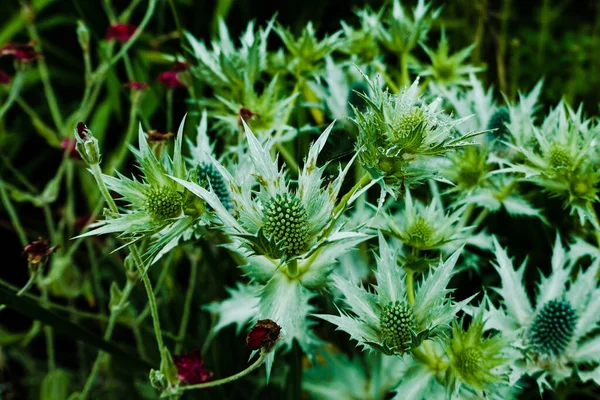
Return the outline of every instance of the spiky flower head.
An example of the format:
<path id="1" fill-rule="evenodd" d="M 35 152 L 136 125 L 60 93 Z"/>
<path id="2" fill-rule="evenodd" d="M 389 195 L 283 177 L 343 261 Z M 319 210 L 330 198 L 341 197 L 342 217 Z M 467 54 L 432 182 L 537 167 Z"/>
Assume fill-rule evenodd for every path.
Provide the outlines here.
<path id="1" fill-rule="evenodd" d="M 483 70 L 483 68 L 470 65 L 471 64 L 463 64 L 470 55 L 475 46 L 475 43 L 451 55 L 449 54 L 450 48 L 445 32 L 445 28 L 441 30 L 441 38 L 435 52 L 423 44 L 421 45 L 430 58 L 431 64 L 418 73 L 421 76 L 430 77 L 435 82 L 439 84 L 448 86 L 469 85 L 469 81 L 466 76 Z"/>
<path id="2" fill-rule="evenodd" d="M 184 178 L 187 174 L 181 153 L 185 118 L 178 129 L 173 158 L 163 153 L 160 159 L 155 155 L 148 143 L 145 132 L 140 127 L 139 136 L 139 149 L 132 149 L 142 175 L 141 180 L 126 177 L 117 172 L 117 177 L 102 174 L 102 179 L 108 189 L 121 195 L 120 200 L 127 202 L 123 211 L 116 215 L 108 214 L 107 218 L 94 225 L 95 229 L 81 235 L 81 237 L 111 233 L 118 233 L 129 240 L 133 241 L 146 237 L 150 237 L 166 228 L 167 232 L 151 247 L 150 254 L 154 254 L 159 251 L 169 242 L 176 239 L 179 233 L 186 227 L 191 226 L 194 220 L 203 214 L 205 206 L 188 195 L 179 184 L 172 180 L 168 175 Z M 193 212 L 186 207 L 194 202 Z"/>
<path id="3" fill-rule="evenodd" d="M 294 137 L 292 128 L 285 123 L 287 116 L 297 95 L 283 96 L 278 80 L 276 75 L 267 86 L 259 94 L 248 80 L 238 96 L 229 93 L 217 95 L 218 103 L 210 101 L 211 112 L 219 122 L 214 126 L 228 134 L 237 134 L 242 128 L 241 119 L 250 126 L 254 133 L 263 140 L 267 140 L 272 132 L 277 132 L 280 136 L 274 139 L 280 141 L 289 140 Z"/>
<path id="4" fill-rule="evenodd" d="M 581 107 L 577 112 L 561 102 L 547 117 L 540 128 L 534 128 L 535 143 L 528 145 L 521 145 L 516 147 L 526 160 L 524 164 L 512 163 L 506 171 L 521 173 L 525 174 L 523 179 L 535 183 L 551 195 L 562 199 L 572 214 L 577 214 L 582 225 L 589 221 L 596 229 L 600 229 L 590 207 L 599 200 L 598 194 L 600 190 L 600 160 L 595 152 L 595 147 L 600 136 L 600 125 L 591 126 L 591 121 L 583 119 Z"/>
<path id="5" fill-rule="evenodd" d="M 369 63 L 374 62 L 380 52 L 378 40 L 378 32 L 381 28 L 381 16 L 383 9 L 376 13 L 367 8 L 355 12 L 360 21 L 360 29 L 355 29 L 344 21 L 341 22 L 344 39 L 338 50 L 348 55 L 356 64 Z"/>
<path id="6" fill-rule="evenodd" d="M 221 93 L 227 93 L 233 96 L 242 91 L 248 82 L 252 84 L 257 81 L 261 74 L 267 67 L 267 40 L 275 20 L 270 20 L 266 27 L 255 31 L 255 22 L 250 22 L 240 39 L 239 47 L 235 45 L 230 36 L 227 26 L 223 20 L 219 20 L 219 38 L 211 43 L 212 48 L 210 51 L 205 44 L 199 41 L 189 33 L 185 35 L 191 46 L 192 52 L 198 63 L 198 67 L 193 67 L 192 72 L 201 79 L 217 89 Z"/>
<path id="7" fill-rule="evenodd" d="M 442 179 L 438 172 L 436 156 L 441 156 L 452 150 L 472 144 L 468 139 L 480 133 L 475 131 L 462 136 L 456 128 L 464 119 L 454 120 L 439 109 L 441 99 L 439 98 L 428 104 L 419 94 L 418 79 L 398 96 L 383 90 L 366 78 L 372 92 L 371 96 L 362 96 L 368 104 L 367 110 L 359 110 L 355 107 L 355 122 L 359 129 L 357 145 L 361 164 L 376 178 L 383 177 L 384 186 L 388 192 L 409 187 L 428 178 Z"/>
<path id="8" fill-rule="evenodd" d="M 407 54 L 416 47 L 419 42 L 424 42 L 427 36 L 432 21 L 438 17 L 440 13 L 440 9 L 434 10 L 430 12 L 431 3 L 425 3 L 425 0 L 419 0 L 413 12 L 412 18 L 408 15 L 402 6 L 400 0 L 394 0 L 391 14 L 384 20 L 384 24 L 380 25 L 379 36 L 380 41 L 387 49 L 396 54 L 403 53 Z"/>
<path id="9" fill-rule="evenodd" d="M 358 341 L 357 345 L 389 354 L 402 355 L 421 345 L 424 340 L 430 340 L 446 333 L 457 312 L 467 304 L 470 298 L 459 303 L 454 303 L 447 295 L 452 291 L 446 288 L 461 250 L 457 251 L 437 268 L 433 268 L 423 279 L 414 296 L 414 301 L 408 297 L 407 288 L 405 281 L 406 273 L 397 263 L 398 251 L 393 251 L 380 233 L 379 241 L 380 249 L 375 276 L 377 283 L 374 287 L 374 293 L 342 277 L 334 276 L 334 285 L 343 295 L 346 307 L 341 309 L 339 316 L 321 314 L 316 316 L 337 326 L 339 330 L 347 332 L 353 340 Z"/>
<path id="10" fill-rule="evenodd" d="M 548 277 L 542 276 L 538 289 L 535 303 L 531 302 L 523 285 L 523 278 L 525 263 L 518 269 L 514 269 L 512 262 L 496 240 L 494 242 L 497 263 L 495 267 L 501 277 L 502 287 L 496 290 L 503 300 L 503 305 L 498 308 L 487 298 L 486 316 L 487 320 L 486 329 L 495 329 L 513 340 L 515 346 L 521 350 L 519 358 L 512 365 L 511 381 L 514 382 L 524 375 L 536 376 L 540 391 L 551 387 L 576 373 L 585 381 L 593 379 L 600 384 L 600 355 L 596 349 L 600 346 L 600 337 L 595 333 L 600 319 L 597 309 L 600 305 L 600 288 L 597 283 L 596 275 L 600 265 L 600 259 L 593 260 L 592 265 L 575 275 L 577 257 L 570 256 L 563 247 L 557 234 L 552 256 L 552 272 Z"/>
<path id="11" fill-rule="evenodd" d="M 424 258 L 422 254 L 415 257 L 415 252 L 439 249 L 451 242 L 461 239 L 463 233 L 466 228 L 459 227 L 458 222 L 465 208 L 461 208 L 450 214 L 446 213 L 442 204 L 440 195 L 437 190 L 433 190 L 432 200 L 427 206 L 419 201 L 413 201 L 411 193 L 407 190 L 404 199 L 404 209 L 401 213 L 397 213 L 393 216 L 389 213 L 384 214 L 385 230 L 405 244 L 408 248 L 403 259 L 404 265 L 408 268 L 419 271 L 428 268 L 430 264 L 436 260 L 437 255 L 430 259 Z"/>
<path id="12" fill-rule="evenodd" d="M 313 27 L 312 22 L 308 22 L 297 39 L 287 28 L 279 25 L 275 28 L 276 32 L 279 36 L 290 54 L 292 59 L 288 66 L 289 70 L 295 73 L 299 71 L 311 71 L 317 69 L 321 61 L 335 50 L 340 44 L 339 38 L 341 34 L 341 30 L 320 40 L 316 39 L 316 33 Z"/>
<path id="13" fill-rule="evenodd" d="M 457 321 L 453 321 L 452 332 L 452 338 L 446 346 L 446 351 L 450 364 L 449 373 L 451 377 L 451 383 L 448 387 L 449 391 L 457 393 L 463 384 L 480 395 L 488 391 L 493 385 L 503 382 L 508 383 L 508 358 L 507 351 L 509 340 L 501 335 L 485 337 L 484 332 L 485 323 L 482 312 L 477 313 L 465 332 L 462 327 Z"/>
<path id="14" fill-rule="evenodd" d="M 360 232 L 341 232 L 343 208 L 335 209 L 342 183 L 352 163 L 341 170 L 337 178 L 325 186 L 323 175 L 325 167 L 317 167 L 317 159 L 333 127 L 329 126 L 311 146 L 295 187 L 291 187 L 285 167 L 280 169 L 277 160 L 271 157 L 269 143 L 262 145 L 249 127 L 243 122 L 248 144 L 248 158 L 252 165 L 244 164 L 232 175 L 223 165 L 209 156 L 213 163 L 227 183 L 235 209 L 233 214 L 227 210 L 214 191 L 181 179 L 174 180 L 208 203 L 221 220 L 221 227 L 234 241 L 228 247 L 246 259 L 247 264 L 243 267 L 251 279 L 259 284 L 259 299 L 254 318 L 274 320 L 282 329 L 282 343 L 289 349 L 295 338 L 306 351 L 319 340 L 311 333 L 308 315 L 314 308 L 309 302 L 314 295 L 313 290 L 326 287 L 337 258 L 371 236 Z M 266 364 L 268 372 L 272 360 Z"/>

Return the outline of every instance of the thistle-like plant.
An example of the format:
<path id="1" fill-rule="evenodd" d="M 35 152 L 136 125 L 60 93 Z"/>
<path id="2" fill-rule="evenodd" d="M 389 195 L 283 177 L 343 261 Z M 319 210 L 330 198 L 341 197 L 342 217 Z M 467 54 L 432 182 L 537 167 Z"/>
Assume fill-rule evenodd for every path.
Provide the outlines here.
<path id="1" fill-rule="evenodd" d="M 376 60 L 380 53 L 378 38 L 378 33 L 380 29 L 381 21 L 381 17 L 383 9 L 376 13 L 368 9 L 359 10 L 356 14 L 360 21 L 360 29 L 355 29 L 344 21 L 341 22 L 344 39 L 338 50 L 343 53 L 349 56 L 351 60 L 358 64 L 366 63 L 370 63 Z"/>
<path id="2" fill-rule="evenodd" d="M 470 81 L 466 79 L 466 75 L 472 74 L 482 71 L 483 68 L 474 66 L 469 64 L 463 64 L 470 55 L 476 44 L 471 45 L 451 55 L 449 54 L 450 48 L 445 32 L 445 28 L 441 30 L 441 37 L 435 52 L 425 45 L 421 45 L 429 57 L 431 64 L 419 72 L 420 76 L 430 77 L 436 83 L 447 86 L 468 85 Z"/>
<path id="3" fill-rule="evenodd" d="M 473 391 L 478 397 L 483 397 L 487 394 L 496 392 L 496 386 L 501 384 L 508 385 L 509 362 L 508 348 L 509 340 L 501 335 L 485 337 L 484 333 L 485 323 L 482 312 L 478 311 L 465 332 L 462 327 L 456 320 L 452 327 L 452 337 L 446 345 L 446 353 L 449 360 L 447 391 L 456 395 L 461 391 Z"/>
<path id="4" fill-rule="evenodd" d="M 278 76 L 275 76 L 259 95 L 253 85 L 246 79 L 245 84 L 238 97 L 232 95 L 232 93 L 215 95 L 219 102 L 209 102 L 212 107 L 212 113 L 219 122 L 214 126 L 228 134 L 236 133 L 241 130 L 242 118 L 250 126 L 253 131 L 261 140 L 265 140 L 275 131 L 278 136 L 274 139 L 281 141 L 292 139 L 294 135 L 294 129 L 287 124 L 287 120 L 293 106 L 296 93 L 289 96 L 283 95 L 278 80 Z"/>
<path id="5" fill-rule="evenodd" d="M 600 229 L 592 208 L 594 203 L 598 202 L 598 193 L 600 189 L 600 160 L 596 156 L 595 147 L 600 136 L 600 125 L 590 126 L 592 121 L 583 119 L 581 108 L 576 112 L 561 102 L 547 117 L 540 128 L 534 128 L 535 142 L 529 145 L 520 145 L 515 148 L 524 156 L 525 164 L 517 164 L 511 163 L 504 171 L 524 173 L 524 180 L 530 181 L 541 187 L 552 196 L 559 197 L 564 201 L 565 207 L 570 209 L 571 213 L 577 215 L 582 225 L 587 221 L 591 223 L 595 229 Z"/>
<path id="6" fill-rule="evenodd" d="M 496 260 L 495 267 L 501 278 L 502 286 L 496 290 L 503 301 L 503 305 L 497 308 L 488 297 L 486 311 L 487 329 L 495 329 L 514 340 L 514 345 L 521 350 L 521 355 L 512 365 L 511 380 L 513 384 L 523 375 L 528 375 L 536 378 L 541 391 L 551 387 L 575 374 L 585 381 L 593 379 L 596 383 L 600 384 L 600 337 L 596 334 L 600 317 L 597 310 L 600 305 L 600 288 L 596 277 L 600 262 L 596 257 L 590 267 L 575 274 L 576 264 L 563 247 L 557 234 L 552 256 L 552 272 L 548 277 L 542 276 L 537 291 L 535 302 L 531 302 L 523 284 L 523 276 L 526 266 L 524 262 L 519 269 L 515 269 L 505 250 L 494 240 Z"/>
<path id="7" fill-rule="evenodd" d="M 380 233 L 379 238 L 379 253 L 375 275 L 377 283 L 372 292 L 341 277 L 334 277 L 334 286 L 343 294 L 346 307 L 340 309 L 340 316 L 321 314 L 316 316 L 337 326 L 339 330 L 345 331 L 359 346 L 379 351 L 385 354 L 393 354 L 402 355 L 420 346 L 424 340 L 433 340 L 446 334 L 450 328 L 450 323 L 458 312 L 469 302 L 470 298 L 458 303 L 453 302 L 447 295 L 452 292 L 447 286 L 462 248 L 458 250 L 436 268 L 431 268 L 430 272 L 424 277 L 421 285 L 414 290 L 412 280 L 412 272 L 406 273 L 398 264 L 398 251 L 393 251 Z"/>
<path id="8" fill-rule="evenodd" d="M 412 18 L 406 13 L 399 0 L 394 0 L 391 13 L 388 18 L 384 19 L 384 24 L 380 26 L 379 36 L 382 43 L 387 49 L 398 54 L 405 54 L 409 53 L 421 42 L 425 41 L 430 27 L 431 21 L 437 18 L 440 13 L 440 9 L 434 10 L 429 14 L 431 3 L 425 3 L 425 0 L 419 0 L 413 12 Z"/>
<path id="9" fill-rule="evenodd" d="M 176 137 L 173 158 L 164 153 L 158 157 L 154 153 L 148 143 L 145 132 L 140 128 L 138 137 L 139 143 L 139 149 L 131 148 L 142 174 L 141 180 L 134 178 L 128 178 L 117 172 L 117 178 L 103 174 L 101 178 L 108 189 L 115 192 L 121 196 L 120 200 L 127 203 L 120 213 L 116 215 L 108 212 L 105 219 L 94 225 L 94 228 L 80 237 L 117 233 L 129 242 L 151 237 L 164 230 L 167 234 L 160 239 L 150 250 L 150 254 L 156 254 L 163 246 L 175 239 L 177 235 L 192 225 L 194 221 L 203 216 L 205 210 L 204 203 L 189 195 L 182 186 L 167 176 L 171 175 L 183 179 L 187 178 L 187 172 L 181 151 L 185 118 L 181 123 Z"/>
<path id="10" fill-rule="evenodd" d="M 285 46 L 291 57 L 291 60 L 288 67 L 291 72 L 297 74 L 303 71 L 312 71 L 318 68 L 321 61 L 335 50 L 340 44 L 341 31 L 336 32 L 332 35 L 326 36 L 321 40 L 317 40 L 315 31 L 311 21 L 303 29 L 301 34 L 297 38 L 285 27 L 278 25 L 275 29 Z"/>
<path id="11" fill-rule="evenodd" d="M 270 21 L 265 29 L 260 29 L 255 33 L 255 22 L 250 22 L 240 40 L 240 48 L 236 47 L 230 36 L 228 29 L 224 21 L 219 20 L 219 39 L 212 42 L 212 50 L 208 49 L 206 45 L 198 40 L 188 32 L 186 37 L 191 46 L 192 52 L 199 65 L 193 69 L 201 79 L 221 91 L 233 90 L 237 93 L 243 89 L 247 83 L 252 85 L 259 79 L 261 74 L 267 67 L 267 40 L 275 20 Z"/>
<path id="12" fill-rule="evenodd" d="M 445 180 L 439 173 L 439 160 L 436 156 L 442 156 L 453 150 L 473 144 L 469 139 L 481 133 L 475 130 L 461 136 L 456 127 L 467 118 L 455 120 L 440 110 L 441 97 L 428 104 L 419 94 L 418 79 L 398 96 L 381 89 L 366 78 L 372 92 L 372 96 L 360 95 L 367 103 L 367 110 L 360 110 L 354 107 L 355 117 L 354 121 L 358 125 L 359 134 L 357 143 L 360 163 L 375 178 L 381 177 L 385 191 L 394 195 L 396 190 L 402 190 L 430 178 Z"/>
<path id="13" fill-rule="evenodd" d="M 212 158 L 213 163 L 228 184 L 235 211 L 235 216 L 223 205 L 214 191 L 210 191 L 197 184 L 176 178 L 173 179 L 207 202 L 222 221 L 222 228 L 235 241 L 229 247 L 247 259 L 248 264 L 244 267 L 251 279 L 265 285 L 261 288 L 258 318 L 270 318 L 283 327 L 284 341 L 289 346 L 295 337 L 304 348 L 317 341 L 308 330 L 309 325 L 306 316 L 313 309 L 307 302 L 315 295 L 309 290 L 320 289 L 328 285 L 328 277 L 334 266 L 336 258 L 370 236 L 359 232 L 342 232 L 339 225 L 343 204 L 336 208 L 341 185 L 352 163 L 342 170 L 334 181 L 323 187 L 323 167 L 317 167 L 317 159 L 334 125 L 330 125 L 312 145 L 299 177 L 296 191 L 290 187 L 285 168 L 279 169 L 277 159 L 272 159 L 267 146 L 263 147 L 248 126 L 243 122 L 249 148 L 249 155 L 255 169 L 245 171 L 244 180 L 236 179 L 221 165 Z"/>

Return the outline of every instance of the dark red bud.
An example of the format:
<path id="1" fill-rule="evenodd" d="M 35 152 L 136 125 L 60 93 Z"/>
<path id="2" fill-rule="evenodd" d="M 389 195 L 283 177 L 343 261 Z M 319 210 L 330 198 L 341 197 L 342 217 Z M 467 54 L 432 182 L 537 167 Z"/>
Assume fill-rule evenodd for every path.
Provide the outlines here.
<path id="1" fill-rule="evenodd" d="M 248 334 L 246 339 L 247 347 L 251 350 L 258 350 L 263 347 L 270 349 L 280 337 L 281 327 L 273 321 L 269 319 L 262 320 L 259 320 L 252 328 Z"/>

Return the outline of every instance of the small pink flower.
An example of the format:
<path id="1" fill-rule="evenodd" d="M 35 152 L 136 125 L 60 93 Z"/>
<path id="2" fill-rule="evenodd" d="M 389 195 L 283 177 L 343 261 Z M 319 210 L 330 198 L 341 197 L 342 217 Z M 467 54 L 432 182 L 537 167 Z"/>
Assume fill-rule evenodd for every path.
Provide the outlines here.
<path id="1" fill-rule="evenodd" d="M 177 88 L 184 88 L 185 86 L 179 78 L 178 73 L 185 72 L 188 68 L 188 64 L 184 62 L 176 61 L 171 70 L 163 72 L 159 75 L 158 79 L 161 84 L 168 88 L 174 89 Z"/>
<path id="2" fill-rule="evenodd" d="M 187 354 L 173 355 L 173 361 L 178 371 L 178 378 L 183 382 L 189 384 L 197 384 L 206 382 L 210 380 L 213 374 L 210 370 L 205 369 L 200 350 L 195 350 L 192 352 Z"/>
<path id="3" fill-rule="evenodd" d="M 11 55 L 18 60 L 22 62 L 27 63 L 31 62 L 44 57 L 33 48 L 33 42 L 32 42 L 28 44 L 6 43 L 0 50 L 0 56 Z"/>
<path id="4" fill-rule="evenodd" d="M 65 152 L 66 152 L 68 157 L 75 160 L 82 160 L 82 159 L 79 153 L 76 149 L 76 143 L 75 139 L 71 138 L 64 138 L 61 142 L 61 149 Z"/>
<path id="5" fill-rule="evenodd" d="M 125 24 L 114 24 L 107 28 L 105 39 L 108 41 L 115 40 L 122 43 L 126 42 L 130 39 L 137 29 L 137 26 L 133 25 Z"/>
<path id="6" fill-rule="evenodd" d="M 181 81 L 180 81 L 176 71 L 167 71 L 160 74 L 158 78 L 159 83 L 168 88 L 172 89 L 185 87 Z"/>
<path id="7" fill-rule="evenodd" d="M 11 77 L 2 70 L 0 68 L 0 85 L 8 85 L 11 81 Z"/>
<path id="8" fill-rule="evenodd" d="M 148 89 L 149 87 L 149 85 L 147 83 L 143 82 L 129 82 L 122 85 L 124 86 L 124 87 L 133 89 L 134 90 L 142 91 Z"/>

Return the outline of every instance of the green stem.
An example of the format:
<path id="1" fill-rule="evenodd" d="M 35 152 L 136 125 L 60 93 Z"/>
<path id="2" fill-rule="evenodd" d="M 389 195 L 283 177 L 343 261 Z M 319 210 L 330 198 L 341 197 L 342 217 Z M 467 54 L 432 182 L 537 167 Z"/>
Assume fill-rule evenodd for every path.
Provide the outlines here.
<path id="1" fill-rule="evenodd" d="M 199 250 L 190 255 L 190 274 L 184 304 L 183 313 L 177 338 L 177 342 L 175 348 L 175 353 L 177 354 L 181 352 L 183 343 L 189 320 L 194 290 L 196 283 L 196 278 L 198 266 L 200 259 Z"/>
<path id="2" fill-rule="evenodd" d="M 0 120 L 2 120 L 5 114 L 10 108 L 17 99 L 22 88 L 25 74 L 22 70 L 15 75 L 9 94 L 5 102 L 0 109 Z"/>
<path id="3" fill-rule="evenodd" d="M 405 87 L 409 85 L 409 84 L 408 59 L 409 54 L 406 50 L 400 54 L 400 66 L 401 70 L 400 83 L 399 87 Z"/>
<path id="4" fill-rule="evenodd" d="M 53 329 L 49 326 L 44 326 L 44 331 L 46 342 L 46 346 L 48 361 L 48 369 L 51 371 L 56 368 L 55 356 L 54 345 L 54 340 Z M 48 308 L 49 299 L 47 286 L 43 283 L 39 285 L 41 293 L 41 304 L 44 308 Z M 41 274 L 36 274 L 40 282 L 41 280 Z"/>
<path id="5" fill-rule="evenodd" d="M 37 61 L 38 68 L 42 82 L 46 99 L 48 104 L 53 121 L 59 133 L 64 126 L 64 122 L 60 110 L 56 96 L 51 83 L 49 71 L 45 60 L 42 58 Z M 32 40 L 36 42 L 36 51 L 41 51 L 41 41 L 32 17 L 26 18 L 28 32 Z M 31 10 L 25 10 L 25 13 L 31 15 Z"/>
<path id="6" fill-rule="evenodd" d="M 121 143 L 120 146 L 111 160 L 107 171 L 108 174 L 112 175 L 114 170 L 118 170 L 125 160 L 128 153 L 128 145 L 132 143 L 135 137 L 137 124 L 137 117 L 141 95 L 140 91 L 132 89 L 132 104 L 130 109 L 128 125 L 125 138 Z"/>
<path id="7" fill-rule="evenodd" d="M 37 273 L 33 272 L 31 272 L 28 280 L 26 284 L 17 292 L 16 296 L 21 296 L 28 292 L 35 282 L 37 277 Z"/>
<path id="8" fill-rule="evenodd" d="M 465 210 L 460 219 L 458 225 L 459 229 L 467 225 L 469 220 L 473 213 L 476 207 L 474 203 L 470 203 Z"/>
<path id="9" fill-rule="evenodd" d="M 153 322 L 154 331 L 159 352 L 162 356 L 164 344 L 161 330 L 157 304 L 156 300 L 150 280 L 141 257 L 139 251 L 135 245 L 131 245 L 129 248 L 134 258 L 135 263 L 137 267 L 146 291 L 149 303 L 150 310 Z"/>
<path id="10" fill-rule="evenodd" d="M 232 382 L 241 378 L 247 375 L 261 366 L 264 361 L 267 355 L 261 352 L 259 358 L 254 363 L 244 370 L 236 374 L 232 375 L 228 377 L 217 380 L 199 384 L 184 386 L 177 389 L 181 391 L 189 390 L 202 389 L 211 387 L 220 386 Z"/>
<path id="11" fill-rule="evenodd" d="M 489 210 L 484 208 L 475 220 L 472 225 L 475 229 L 480 226 L 484 219 L 489 215 Z"/>
<path id="12" fill-rule="evenodd" d="M 119 52 L 106 63 L 100 66 L 97 71 L 93 75 L 92 80 L 92 84 L 103 78 L 110 68 L 122 58 L 123 58 L 129 49 L 137 40 L 149 22 L 156 6 L 157 0 L 149 0 L 148 7 L 142 20 L 138 27 L 128 41 L 124 43 Z"/>
<path id="13" fill-rule="evenodd" d="M 287 264 L 287 273 L 289 277 L 293 278 L 298 276 L 298 262 L 296 258 L 295 258 L 285 264 Z"/>
<path id="14" fill-rule="evenodd" d="M 108 189 L 102 178 L 102 172 L 98 163 L 89 165 L 91 173 L 92 173 L 100 190 L 102 195 L 106 201 L 110 209 L 113 213 L 118 214 L 118 208 L 113 198 L 112 198 Z"/>
<path id="15" fill-rule="evenodd" d="M 111 308 L 108 324 L 103 337 L 106 341 L 110 340 L 118 318 L 124 307 L 132 291 L 135 286 L 134 282 L 128 279 L 122 293 L 122 296 L 117 305 Z M 95 380 L 104 357 L 104 352 L 100 351 L 97 356 L 92 367 L 92 369 L 87 379 L 83 389 L 78 398 L 80 400 L 85 400 L 89 393 Z"/>
<path id="16" fill-rule="evenodd" d="M 408 301 L 411 306 L 413 305 L 415 301 L 414 288 L 414 272 L 411 270 L 406 270 L 406 279 L 407 293 L 407 297 Z"/>
<path id="17" fill-rule="evenodd" d="M 3 204 L 8 214 L 12 224 L 18 236 L 20 241 L 23 248 L 28 244 L 27 236 L 21 224 L 17 213 L 13 206 L 4 184 L 4 180 L 0 179 L 0 196 Z"/>

